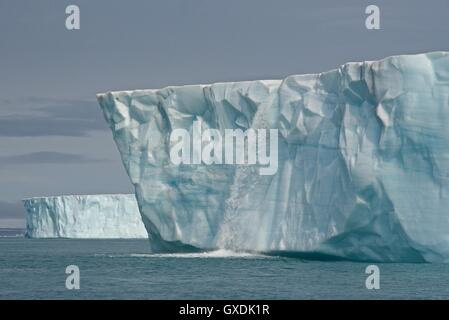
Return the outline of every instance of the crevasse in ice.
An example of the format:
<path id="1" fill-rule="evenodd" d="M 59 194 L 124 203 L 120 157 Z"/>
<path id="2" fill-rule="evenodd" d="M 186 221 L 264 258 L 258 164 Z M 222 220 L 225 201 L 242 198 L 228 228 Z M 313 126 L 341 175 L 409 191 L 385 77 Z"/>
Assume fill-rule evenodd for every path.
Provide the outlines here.
<path id="1" fill-rule="evenodd" d="M 293 253 L 314 253 L 355 260 L 392 261 L 447 261 L 449 257 L 449 55 L 443 51 L 424 54 L 396 56 L 373 62 L 349 63 L 325 73 L 289 76 L 282 80 L 223 83 L 169 87 L 163 89 L 111 92 L 97 96 L 135 190 L 142 216 L 154 250 L 180 250 L 184 247 L 215 248 Z M 171 132 L 180 127 L 191 131 L 195 120 L 201 120 L 204 128 L 224 129 L 274 128 L 279 130 L 279 166 L 276 175 L 260 175 L 256 166 L 228 165 L 174 165 L 169 158 Z"/>

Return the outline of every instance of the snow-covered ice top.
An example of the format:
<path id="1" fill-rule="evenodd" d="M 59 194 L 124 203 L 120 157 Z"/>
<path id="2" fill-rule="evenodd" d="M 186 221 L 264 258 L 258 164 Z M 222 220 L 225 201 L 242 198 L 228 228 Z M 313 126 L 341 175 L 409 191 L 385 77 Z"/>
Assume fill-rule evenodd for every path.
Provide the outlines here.
<path id="1" fill-rule="evenodd" d="M 22 200 L 26 210 L 27 236 L 33 238 L 148 238 L 147 233 L 143 224 L 134 194 L 111 194 L 109 195 L 71 195 L 33 198 Z"/>
<path id="2" fill-rule="evenodd" d="M 318 253 L 356 260 L 395 261 L 447 261 L 449 256 L 449 55 L 445 51 L 424 54 L 396 56 L 373 62 L 349 63 L 326 73 L 290 76 L 282 80 L 252 81 L 171 87 L 158 90 L 144 90 L 112 92 L 97 96 L 135 190 L 137 200 L 155 250 L 177 250 L 184 245 L 202 248 L 225 248 L 245 250 Z M 169 160 L 170 134 L 176 128 L 191 130 L 195 120 L 201 120 L 204 128 L 225 129 L 271 128 L 279 130 L 279 168 L 274 176 L 260 176 L 256 167 L 220 165 L 175 165 Z"/>

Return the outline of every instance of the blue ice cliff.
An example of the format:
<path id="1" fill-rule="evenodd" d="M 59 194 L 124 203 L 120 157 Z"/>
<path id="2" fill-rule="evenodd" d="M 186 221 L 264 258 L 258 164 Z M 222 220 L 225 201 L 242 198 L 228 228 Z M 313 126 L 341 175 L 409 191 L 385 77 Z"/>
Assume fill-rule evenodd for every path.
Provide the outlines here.
<path id="1" fill-rule="evenodd" d="M 449 55 L 443 51 L 425 54 L 396 56 L 373 62 L 348 63 L 335 70 L 318 74 L 292 75 L 282 80 L 254 81 L 171 87 L 158 90 L 143 90 L 112 92 L 97 96 L 135 190 L 137 201 L 154 250 L 180 250 L 191 247 L 206 249 L 221 248 L 267 252 L 314 253 L 359 261 L 442 262 L 449 260 Z M 220 130 L 258 128 L 279 129 L 278 155 L 279 161 L 276 175 L 259 175 L 258 166 L 236 165 L 174 165 L 169 157 L 171 144 L 170 135 L 175 129 L 182 128 L 191 131 L 194 121 L 202 120 L 202 127 Z"/>
<path id="2" fill-rule="evenodd" d="M 44 197 L 26 199 L 22 200 L 26 210 L 27 230 L 26 235 L 31 238 L 147 238 L 148 236 L 144 227 L 134 195 L 75 195 Z"/>

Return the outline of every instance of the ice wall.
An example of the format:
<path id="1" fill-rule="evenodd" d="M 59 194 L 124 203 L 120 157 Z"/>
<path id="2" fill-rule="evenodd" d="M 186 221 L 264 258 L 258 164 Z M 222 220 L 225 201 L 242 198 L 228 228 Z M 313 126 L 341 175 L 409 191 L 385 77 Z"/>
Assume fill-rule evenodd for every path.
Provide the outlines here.
<path id="1" fill-rule="evenodd" d="M 26 210 L 27 236 L 33 238 L 143 238 L 147 238 L 148 236 L 142 221 L 134 195 L 120 194 L 113 195 L 74 195 L 47 197 L 33 198 L 22 200 Z"/>
<path id="2" fill-rule="evenodd" d="M 150 238 L 161 244 L 154 250 L 177 250 L 183 245 L 205 248 L 226 248 L 243 250 L 315 253 L 355 260 L 396 261 L 447 261 L 449 256 L 449 56 L 446 52 L 396 56 L 373 62 L 349 63 L 326 73 L 290 76 L 282 80 L 241 82 L 169 87 L 163 89 L 111 92 L 97 96 L 136 192 L 137 199 Z M 202 119 L 203 128 L 227 129 L 270 128 L 279 129 L 279 168 L 274 176 L 260 176 L 257 166 L 207 165 L 173 165 L 169 158 L 170 134 L 174 129 L 183 128 L 191 131 L 193 122 Z"/>

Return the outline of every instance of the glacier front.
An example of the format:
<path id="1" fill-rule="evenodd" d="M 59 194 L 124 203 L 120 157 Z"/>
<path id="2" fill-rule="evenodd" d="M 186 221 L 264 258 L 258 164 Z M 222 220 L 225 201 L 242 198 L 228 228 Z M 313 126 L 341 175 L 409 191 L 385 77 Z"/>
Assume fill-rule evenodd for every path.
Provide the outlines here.
<path id="1" fill-rule="evenodd" d="M 122 194 L 112 194 L 108 195 L 72 195 L 45 197 L 39 197 L 22 200 L 26 211 L 26 215 L 27 227 L 26 236 L 32 238 L 110 238 L 148 238 L 148 236 L 141 218 L 136 200 L 134 195 Z"/>
<path id="2" fill-rule="evenodd" d="M 441 262 L 449 260 L 449 55 L 444 51 L 424 54 L 395 56 L 374 62 L 348 63 L 334 70 L 318 74 L 292 75 L 282 80 L 252 81 L 171 87 L 158 90 L 143 90 L 111 92 L 97 96 L 135 190 L 140 210 L 154 250 L 180 250 L 184 248 L 214 249 L 219 248 L 268 252 L 317 254 L 360 261 Z M 279 162 L 277 174 L 260 176 L 258 166 L 205 164 L 177 165 L 170 161 L 171 133 L 176 129 L 193 130 L 193 124 L 200 119 L 204 129 L 211 128 L 219 130 L 256 128 L 279 129 L 278 154 Z"/>

